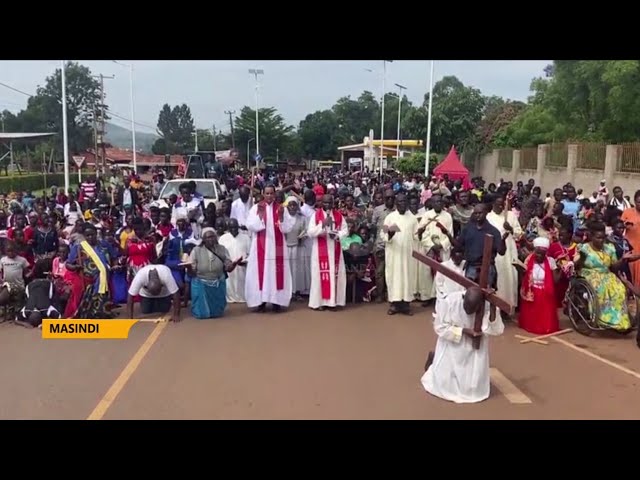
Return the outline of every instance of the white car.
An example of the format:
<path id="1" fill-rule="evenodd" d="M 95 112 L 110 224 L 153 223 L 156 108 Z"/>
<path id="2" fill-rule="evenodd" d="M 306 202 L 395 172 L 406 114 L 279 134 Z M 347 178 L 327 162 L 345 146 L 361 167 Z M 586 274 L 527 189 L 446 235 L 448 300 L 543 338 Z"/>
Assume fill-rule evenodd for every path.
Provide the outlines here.
<path id="1" fill-rule="evenodd" d="M 222 191 L 221 185 L 217 179 L 176 179 L 167 181 L 163 187 L 157 200 L 152 203 L 160 208 L 169 207 L 168 200 L 173 193 L 180 197 L 179 187 L 182 184 L 193 180 L 196 184 L 196 190 L 204 199 L 204 205 L 205 209 L 211 202 L 215 204 L 218 209 L 220 206 L 220 194 Z"/>

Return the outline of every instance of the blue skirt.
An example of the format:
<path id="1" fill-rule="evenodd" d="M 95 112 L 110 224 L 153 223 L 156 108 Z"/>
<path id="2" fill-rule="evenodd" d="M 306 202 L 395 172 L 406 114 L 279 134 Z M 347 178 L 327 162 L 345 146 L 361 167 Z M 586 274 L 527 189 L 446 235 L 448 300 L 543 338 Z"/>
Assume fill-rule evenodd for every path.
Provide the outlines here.
<path id="1" fill-rule="evenodd" d="M 202 319 L 217 318 L 222 317 L 227 304 L 226 297 L 226 281 L 224 278 L 212 281 L 201 279 L 196 277 L 191 279 L 191 314 L 197 319 Z"/>
<path id="2" fill-rule="evenodd" d="M 112 281 L 112 289 L 111 291 L 113 303 L 118 304 L 118 305 L 127 303 L 128 291 L 128 287 L 126 277 L 126 272 L 123 270 L 113 272 L 111 277 Z"/>

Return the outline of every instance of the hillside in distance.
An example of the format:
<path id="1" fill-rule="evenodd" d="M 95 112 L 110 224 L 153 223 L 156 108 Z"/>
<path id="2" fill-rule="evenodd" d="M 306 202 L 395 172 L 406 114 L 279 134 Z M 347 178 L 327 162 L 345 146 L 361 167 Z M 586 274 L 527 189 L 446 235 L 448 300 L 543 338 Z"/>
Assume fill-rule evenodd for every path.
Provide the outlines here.
<path id="1" fill-rule="evenodd" d="M 113 147 L 127 149 L 131 149 L 132 145 L 132 137 L 131 130 L 112 123 L 107 122 L 105 126 L 106 128 L 105 141 L 113 146 Z M 137 131 L 136 132 L 136 150 L 145 153 L 151 153 L 152 146 L 159 137 L 155 134 Z"/>

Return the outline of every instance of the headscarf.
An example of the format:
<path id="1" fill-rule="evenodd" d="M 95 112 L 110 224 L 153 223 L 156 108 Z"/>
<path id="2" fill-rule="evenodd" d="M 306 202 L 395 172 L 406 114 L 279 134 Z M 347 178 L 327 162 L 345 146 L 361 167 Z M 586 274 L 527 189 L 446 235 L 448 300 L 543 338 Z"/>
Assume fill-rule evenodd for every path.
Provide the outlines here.
<path id="1" fill-rule="evenodd" d="M 536 237 L 538 238 L 534 239 L 533 244 L 534 248 L 545 249 L 543 250 L 548 250 L 550 246 L 550 241 L 548 238 L 544 237 Z"/>

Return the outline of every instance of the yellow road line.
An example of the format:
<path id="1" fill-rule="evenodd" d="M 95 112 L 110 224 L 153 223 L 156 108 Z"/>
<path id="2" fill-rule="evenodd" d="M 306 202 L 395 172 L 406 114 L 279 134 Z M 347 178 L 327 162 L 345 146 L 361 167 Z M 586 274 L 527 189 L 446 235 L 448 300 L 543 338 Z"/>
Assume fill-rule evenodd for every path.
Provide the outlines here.
<path id="1" fill-rule="evenodd" d="M 573 350 L 583 354 L 601 362 L 605 364 L 618 370 L 628 374 L 640 380 L 640 373 L 625 367 L 612 361 L 606 359 L 598 355 L 576 345 L 570 342 L 565 340 L 558 337 L 550 337 L 555 341 Z"/>
<path id="2" fill-rule="evenodd" d="M 157 325 L 128 363 L 115 381 L 88 417 L 87 420 L 101 420 L 129 380 L 140 365 L 142 361 L 169 322 L 164 321 L 157 324 Z"/>
<path id="3" fill-rule="evenodd" d="M 528 397 L 520 390 L 505 376 L 496 368 L 490 368 L 490 376 L 492 384 L 505 396 L 510 403 L 515 404 L 531 404 L 533 403 L 529 397 Z"/>

